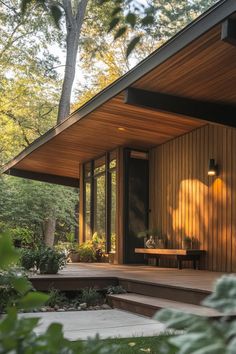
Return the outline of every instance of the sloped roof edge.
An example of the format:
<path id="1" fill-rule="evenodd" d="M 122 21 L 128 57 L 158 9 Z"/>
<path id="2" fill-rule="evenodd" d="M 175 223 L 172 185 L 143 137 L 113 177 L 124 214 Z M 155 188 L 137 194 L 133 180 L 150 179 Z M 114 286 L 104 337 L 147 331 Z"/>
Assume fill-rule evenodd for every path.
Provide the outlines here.
<path id="1" fill-rule="evenodd" d="M 118 94 L 133 84 L 139 79 L 174 55 L 193 41 L 205 33 L 231 15 L 236 11 L 236 0 L 221 0 L 192 22 L 182 30 L 156 50 L 127 73 L 104 89 L 96 95 L 62 122 L 51 129 L 32 143 L 24 150 L 8 163 L 4 166 L 2 172 L 7 173 L 13 166 L 44 144 L 83 118 L 110 99 Z"/>

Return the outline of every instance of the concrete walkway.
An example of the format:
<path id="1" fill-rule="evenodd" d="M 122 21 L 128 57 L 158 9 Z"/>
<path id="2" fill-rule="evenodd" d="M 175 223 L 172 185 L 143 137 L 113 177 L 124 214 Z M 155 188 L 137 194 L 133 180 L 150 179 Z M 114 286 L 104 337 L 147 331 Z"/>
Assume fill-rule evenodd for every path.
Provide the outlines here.
<path id="1" fill-rule="evenodd" d="M 157 335 L 164 331 L 164 325 L 151 319 L 124 311 L 114 309 L 114 310 L 83 311 L 71 312 L 57 312 L 39 313 L 21 314 L 22 317 L 40 317 L 41 319 L 39 327 L 37 329 L 37 334 L 44 332 L 47 327 L 52 323 L 55 322 L 63 324 L 65 337 L 70 340 L 83 339 L 95 336 L 97 333 L 103 339 L 111 337 L 111 338 L 120 337 L 127 338 L 141 336 L 152 336 Z"/>

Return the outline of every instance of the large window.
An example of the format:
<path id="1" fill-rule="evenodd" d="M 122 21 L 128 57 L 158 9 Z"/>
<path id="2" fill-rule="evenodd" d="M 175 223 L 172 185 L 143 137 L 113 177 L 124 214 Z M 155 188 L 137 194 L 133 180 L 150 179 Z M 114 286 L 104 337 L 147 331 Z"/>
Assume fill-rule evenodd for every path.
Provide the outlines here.
<path id="1" fill-rule="evenodd" d="M 108 173 L 109 177 L 109 191 L 110 203 L 109 207 L 110 213 L 110 222 L 108 226 L 108 230 L 110 243 L 109 245 L 110 251 L 115 252 L 116 250 L 116 186 L 117 183 L 116 178 L 116 154 L 112 153 L 109 156 L 109 169 Z"/>
<path id="2" fill-rule="evenodd" d="M 105 169 L 106 171 L 105 164 L 105 157 L 100 158 L 102 159 L 96 160 L 94 162 L 94 171 L 93 175 L 94 179 L 94 209 L 93 216 L 94 220 L 93 225 L 93 233 L 97 233 L 97 234 L 100 239 L 104 239 L 104 243 L 105 241 L 106 229 L 106 180 Z"/>
<path id="3" fill-rule="evenodd" d="M 91 168 L 91 163 L 88 163 L 84 165 L 84 189 L 85 191 L 84 196 L 85 194 L 84 203 L 84 227 L 85 239 L 89 241 L 92 237 L 92 233 L 91 216 L 91 189 L 92 185 Z"/>
<path id="4" fill-rule="evenodd" d="M 84 231 L 85 239 L 88 240 L 92 239 L 93 235 L 104 241 L 105 248 L 107 252 L 115 252 L 116 248 L 116 152 L 112 152 L 96 160 L 84 164 Z"/>

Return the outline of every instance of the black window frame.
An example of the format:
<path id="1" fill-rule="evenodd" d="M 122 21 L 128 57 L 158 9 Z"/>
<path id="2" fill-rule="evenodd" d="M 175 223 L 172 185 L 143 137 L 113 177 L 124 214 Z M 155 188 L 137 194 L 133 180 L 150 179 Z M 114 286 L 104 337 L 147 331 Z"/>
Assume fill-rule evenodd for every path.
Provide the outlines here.
<path id="1" fill-rule="evenodd" d="M 106 237 L 105 245 L 106 253 L 111 252 L 111 198 L 112 195 L 111 190 L 112 187 L 111 182 L 111 174 L 115 171 L 117 174 L 117 150 L 112 151 L 107 153 L 101 156 L 94 160 L 89 161 L 83 164 L 83 186 L 84 190 L 83 197 L 83 206 L 84 204 L 83 217 L 85 221 L 86 207 L 86 182 L 90 182 L 91 189 L 90 194 L 90 222 L 91 238 L 95 231 L 94 226 L 94 219 L 95 195 L 94 180 L 100 176 L 105 175 L 105 239 Z M 95 161 L 100 159 L 105 157 L 105 171 L 94 173 Z M 116 165 L 110 168 L 111 157 L 115 152 Z M 90 176 L 85 176 L 85 166 L 90 163 Z M 86 242 L 86 226 L 84 221 L 83 226 L 83 231 L 84 239 Z"/>

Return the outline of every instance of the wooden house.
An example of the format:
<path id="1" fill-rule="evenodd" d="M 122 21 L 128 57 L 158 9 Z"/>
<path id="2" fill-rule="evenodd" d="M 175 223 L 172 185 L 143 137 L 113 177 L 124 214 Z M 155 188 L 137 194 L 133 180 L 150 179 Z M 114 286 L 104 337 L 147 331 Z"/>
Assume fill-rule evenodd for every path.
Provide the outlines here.
<path id="1" fill-rule="evenodd" d="M 115 262 L 121 264 L 143 262 L 143 256 L 134 254 L 134 247 L 143 247 L 143 238 L 137 235 L 147 228 L 157 228 L 168 240 L 168 247 L 179 249 L 185 236 L 195 238 L 199 248 L 207 252 L 201 263 L 201 269 L 229 272 L 236 272 L 236 83 L 236 0 L 222 0 L 211 8 L 122 77 L 103 90 L 61 123 L 36 141 L 5 166 L 4 172 L 11 175 L 80 188 L 80 214 L 79 218 L 80 242 L 90 239 L 95 232 L 105 235 L 107 252 L 115 252 Z"/>

